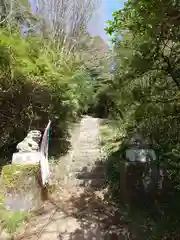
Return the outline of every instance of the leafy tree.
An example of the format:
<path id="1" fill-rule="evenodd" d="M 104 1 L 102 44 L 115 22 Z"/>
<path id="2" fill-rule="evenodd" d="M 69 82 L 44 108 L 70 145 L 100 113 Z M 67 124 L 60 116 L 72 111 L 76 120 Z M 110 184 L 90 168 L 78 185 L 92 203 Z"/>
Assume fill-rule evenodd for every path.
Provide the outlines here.
<path id="1" fill-rule="evenodd" d="M 40 11 L 42 4 L 36 14 L 32 14 L 31 8 L 28 1 L 1 1 L 2 10 L 1 14 L 0 43 L 0 106 L 1 110 L 0 117 L 0 126 L 2 130 L 0 141 L 0 158 L 9 157 L 15 150 L 16 144 L 24 138 L 28 130 L 36 128 L 42 131 L 50 118 L 52 121 L 52 130 L 51 145 L 55 146 L 54 141 L 58 141 L 58 149 L 61 154 L 67 150 L 68 146 L 68 123 L 78 120 L 82 113 L 87 112 L 88 108 L 95 100 L 95 82 L 99 78 L 103 78 L 103 69 L 105 64 L 102 46 L 98 47 L 99 55 L 96 52 L 97 43 L 93 45 L 93 52 L 90 46 L 92 39 L 86 31 L 88 20 L 93 12 L 94 3 L 90 1 L 79 2 L 77 7 L 82 9 L 79 13 L 74 6 L 74 19 L 78 15 L 77 23 L 72 21 L 75 25 L 71 30 L 68 38 L 72 35 L 76 37 L 76 46 L 70 44 L 69 40 L 61 37 L 60 31 L 63 22 L 59 15 L 60 8 L 56 10 L 56 4 L 65 4 L 65 1 L 53 1 L 53 5 L 46 1 L 46 9 L 51 16 L 50 26 L 46 21 L 45 12 Z M 27 32 L 26 36 L 22 35 L 22 27 L 26 26 Z M 97 71 L 96 76 L 91 73 L 97 69 L 102 69 Z M 44 26 L 47 29 L 46 33 L 40 28 Z M 68 7 L 69 11 L 73 7 L 71 3 Z M 91 9 L 85 8 L 90 3 Z M 81 22 L 84 27 L 82 31 L 81 26 Z M 64 5 L 63 11 L 67 10 Z M 53 15 L 55 9 L 57 13 Z M 88 58 L 91 53 L 91 59 Z M 43 21 L 46 25 L 42 25 Z"/>
<path id="2" fill-rule="evenodd" d="M 179 27 L 177 22 L 173 20 L 177 15 L 179 4 L 180 3 L 172 1 L 168 2 L 164 1 L 158 1 L 159 7 L 157 7 L 157 1 L 152 1 L 151 3 L 140 1 L 128 1 L 125 5 L 124 9 L 115 12 L 113 21 L 109 21 L 109 25 L 106 29 L 109 34 L 114 34 L 115 49 L 114 47 L 115 54 L 114 58 L 117 67 L 114 81 L 116 86 L 120 91 L 121 99 L 120 103 L 122 110 L 126 111 L 127 107 L 132 108 L 134 113 L 140 109 L 143 111 L 148 109 L 147 106 L 152 105 L 156 108 L 161 108 L 164 113 L 164 107 L 168 109 L 172 109 L 172 105 L 177 109 L 176 103 L 179 98 L 178 94 L 179 90 L 179 81 L 178 77 L 179 65 L 179 45 L 177 41 L 177 37 L 179 33 Z M 121 34 L 121 40 L 118 39 L 119 34 Z M 144 120 L 144 115 L 140 117 Z M 167 27 L 169 31 L 165 31 Z"/>
<path id="3" fill-rule="evenodd" d="M 16 1 L 10 0 L 1 0 L 0 3 L 1 8 L 0 11 L 0 24 L 3 28 L 5 26 L 9 28 L 13 28 L 18 25 L 19 26 L 25 25 L 29 27 L 30 26 L 34 25 L 37 19 L 37 17 L 36 16 L 32 14 L 30 2 L 26 0 L 20 0 Z"/>
<path id="4" fill-rule="evenodd" d="M 180 91 L 179 66 L 179 51 L 180 47 L 179 42 L 180 27 L 179 29 L 180 13 L 180 2 L 175 0 L 142 1 L 130 0 L 125 3 L 124 8 L 113 13 L 113 20 L 108 22 L 106 29 L 107 33 L 112 36 L 113 48 L 113 56 L 115 68 L 112 87 L 112 97 L 115 104 L 112 110 L 115 121 L 116 119 L 117 133 L 118 136 L 115 140 L 120 148 L 124 142 L 124 138 L 130 138 L 134 133 L 139 133 L 146 139 L 148 139 L 157 152 L 159 158 L 160 166 L 165 166 L 167 170 L 167 176 L 173 186 L 172 190 L 166 191 L 166 198 L 162 198 L 165 204 L 161 206 L 160 211 L 167 217 L 163 223 L 168 227 L 161 232 L 161 236 L 154 238 L 168 239 L 172 238 L 174 239 L 178 236 L 178 227 L 176 223 L 179 221 L 179 210 L 177 202 L 180 183 L 180 164 L 179 146 L 180 139 L 179 130 L 180 110 L 179 106 L 180 100 L 179 89 Z M 117 109 L 122 113 L 118 117 Z M 170 198 L 167 197 L 169 193 Z"/>

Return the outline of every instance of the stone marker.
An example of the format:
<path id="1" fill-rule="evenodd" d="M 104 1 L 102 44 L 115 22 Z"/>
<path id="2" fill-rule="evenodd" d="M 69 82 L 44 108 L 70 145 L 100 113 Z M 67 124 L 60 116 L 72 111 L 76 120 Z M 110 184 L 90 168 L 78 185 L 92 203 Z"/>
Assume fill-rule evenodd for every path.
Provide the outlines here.
<path id="1" fill-rule="evenodd" d="M 41 154 L 39 150 L 39 145 L 41 138 L 41 131 L 33 130 L 28 133 L 24 140 L 17 145 L 18 152 L 13 154 L 12 161 L 12 165 L 7 165 L 2 168 L 1 181 L 1 185 L 2 193 L 5 197 L 4 202 L 4 206 L 7 210 L 18 211 L 27 211 L 36 209 L 41 203 L 41 197 L 40 176 L 40 166 Z"/>
<path id="2" fill-rule="evenodd" d="M 136 161 L 144 163 L 147 161 L 147 157 L 150 157 L 154 162 L 156 159 L 156 155 L 154 150 L 152 149 L 145 149 L 131 148 L 126 150 L 126 159 L 127 159 L 131 162 L 136 162 Z"/>

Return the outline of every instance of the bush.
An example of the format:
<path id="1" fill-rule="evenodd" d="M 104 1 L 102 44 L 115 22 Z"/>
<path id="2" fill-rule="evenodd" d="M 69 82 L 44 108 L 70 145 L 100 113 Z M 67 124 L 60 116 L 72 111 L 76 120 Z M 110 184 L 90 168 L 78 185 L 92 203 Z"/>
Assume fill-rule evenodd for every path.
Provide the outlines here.
<path id="1" fill-rule="evenodd" d="M 51 137 L 54 141 L 51 146 L 58 142 L 58 149 L 60 153 L 67 150 L 68 144 L 68 123 L 75 120 L 87 106 L 89 100 L 88 97 L 92 95 L 90 85 L 85 92 L 85 87 L 89 78 L 83 69 L 82 64 L 77 57 L 63 53 L 59 53 L 54 46 L 47 47 L 47 43 L 42 39 L 35 37 L 30 37 L 23 40 L 18 32 L 10 33 L 2 28 L 0 31 L 0 105 L 0 127 L 1 131 L 0 144 L 0 157 L 10 156 L 15 149 L 16 144 L 24 138 L 29 130 L 36 129 L 43 131 L 49 120 L 52 120 L 52 126 Z"/>

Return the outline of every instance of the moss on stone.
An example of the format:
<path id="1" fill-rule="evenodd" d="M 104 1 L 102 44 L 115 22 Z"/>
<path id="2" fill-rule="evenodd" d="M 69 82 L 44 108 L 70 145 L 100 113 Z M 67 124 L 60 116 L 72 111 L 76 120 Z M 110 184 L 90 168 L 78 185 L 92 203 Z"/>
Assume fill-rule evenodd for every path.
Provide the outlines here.
<path id="1" fill-rule="evenodd" d="M 4 202 L 5 198 L 3 194 L 0 194 L 0 209 L 4 204 Z"/>
<path id="2" fill-rule="evenodd" d="M 26 176 L 34 176 L 38 178 L 40 173 L 40 166 L 38 165 L 16 165 L 12 164 L 14 165 L 7 165 L 2 168 L 2 186 L 7 189 L 17 188 L 23 185 L 21 180 Z"/>

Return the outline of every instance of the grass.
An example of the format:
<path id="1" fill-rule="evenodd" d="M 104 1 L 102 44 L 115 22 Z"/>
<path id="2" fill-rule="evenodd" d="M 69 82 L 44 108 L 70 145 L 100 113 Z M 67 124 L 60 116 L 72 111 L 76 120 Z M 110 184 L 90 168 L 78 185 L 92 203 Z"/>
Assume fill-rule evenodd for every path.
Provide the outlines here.
<path id="1" fill-rule="evenodd" d="M 23 176 L 33 176 L 38 177 L 40 170 L 38 165 L 7 165 L 2 168 L 1 176 L 2 180 L 1 188 L 0 201 L 0 223 L 1 227 L 5 229 L 10 233 L 14 233 L 31 215 L 32 214 L 26 211 L 10 211 L 5 209 L 4 206 L 4 193 L 19 190 L 23 190 L 24 182 L 21 180 L 23 180 Z"/>
<path id="2" fill-rule="evenodd" d="M 2 195 L 0 195 L 0 223 L 1 227 L 7 229 L 8 232 L 10 233 L 14 233 L 18 227 L 30 217 L 30 213 L 23 211 L 9 211 L 4 208 L 4 196 Z"/>
<path id="3" fill-rule="evenodd" d="M 0 208 L 0 225 L 4 228 L 10 233 L 14 233 L 25 221 L 27 221 L 30 216 L 30 213 L 26 212 L 14 211 L 8 211 L 2 208 Z"/>

